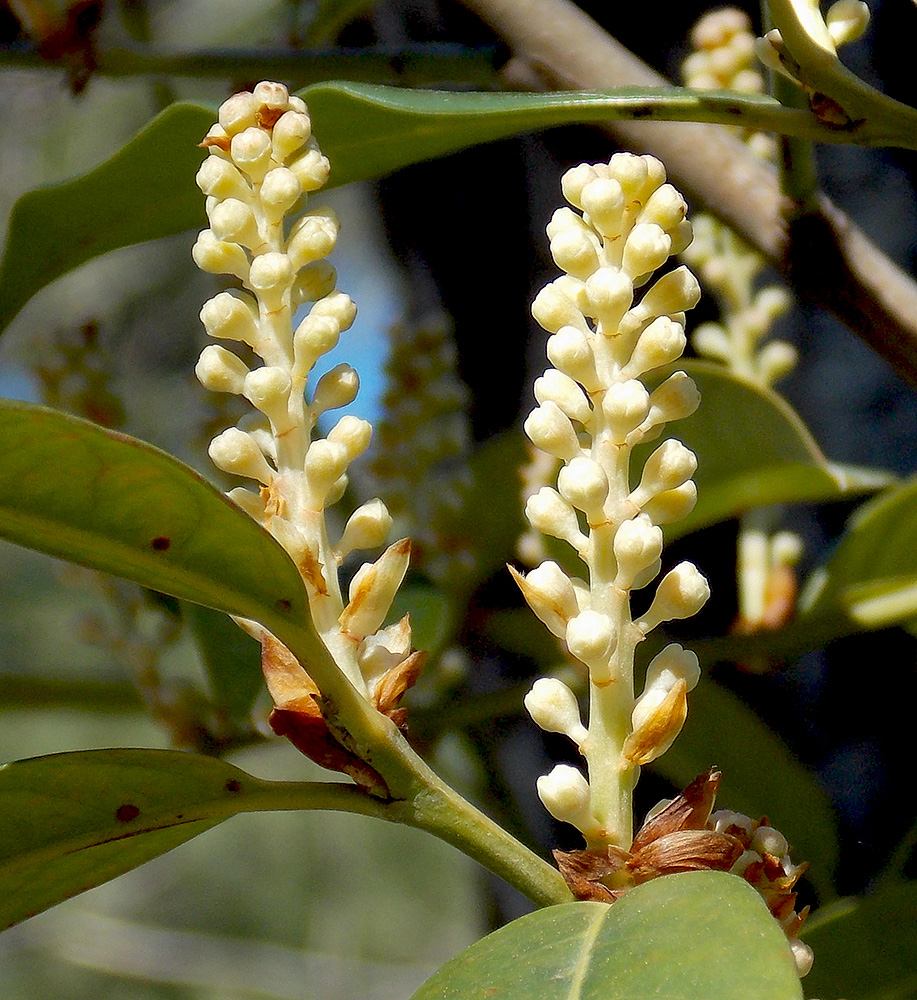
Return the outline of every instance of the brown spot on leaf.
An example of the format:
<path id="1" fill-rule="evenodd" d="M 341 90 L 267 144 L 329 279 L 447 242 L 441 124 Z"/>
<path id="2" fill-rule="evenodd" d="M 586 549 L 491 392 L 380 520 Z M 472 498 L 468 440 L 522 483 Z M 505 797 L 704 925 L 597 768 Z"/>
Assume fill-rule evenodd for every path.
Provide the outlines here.
<path id="1" fill-rule="evenodd" d="M 288 599 L 279 599 L 274 603 L 277 610 L 283 613 L 287 613 L 291 611 L 292 607 L 292 602 Z"/>
<path id="2" fill-rule="evenodd" d="M 140 810 L 135 804 L 127 803 L 118 807 L 115 812 L 116 819 L 120 822 L 129 822 L 137 818 L 140 814 Z"/>
<path id="3" fill-rule="evenodd" d="M 226 781 L 224 788 L 228 793 L 238 793 L 242 791 L 242 786 L 241 782 L 235 779 L 231 779 Z"/>
<path id="4" fill-rule="evenodd" d="M 165 551 L 171 546 L 171 539 L 166 536 L 158 536 L 150 542 L 152 548 L 156 551 Z"/>

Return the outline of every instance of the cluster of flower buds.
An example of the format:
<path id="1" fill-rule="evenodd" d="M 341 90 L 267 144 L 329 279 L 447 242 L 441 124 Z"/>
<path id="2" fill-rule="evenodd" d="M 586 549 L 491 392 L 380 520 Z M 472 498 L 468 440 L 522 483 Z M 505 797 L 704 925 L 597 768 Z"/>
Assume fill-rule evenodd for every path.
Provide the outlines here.
<path id="1" fill-rule="evenodd" d="M 653 273 L 692 239 L 684 199 L 666 180 L 663 165 L 653 157 L 621 153 L 602 164 L 576 166 L 563 177 L 563 193 L 573 208 L 558 209 L 548 227 L 552 256 L 565 274 L 545 287 L 533 302 L 533 316 L 548 332 L 547 355 L 553 365 L 534 383 L 537 406 L 524 423 L 533 445 L 561 462 L 556 488 L 546 485 L 529 497 L 524 511 L 534 530 L 569 543 L 588 569 L 588 580 L 570 576 L 554 561 L 546 560 L 526 575 L 512 572 L 533 611 L 587 669 L 590 680 L 589 728 L 581 722 L 576 697 L 559 680 L 537 680 L 525 703 L 538 725 L 570 736 L 588 762 L 589 781 L 575 768 L 563 764 L 537 783 L 540 797 L 553 816 L 576 826 L 590 843 L 630 843 L 630 796 L 638 767 L 667 750 L 685 720 L 687 691 L 697 682 L 697 659 L 677 646 L 668 646 L 651 665 L 644 694 L 634 702 L 633 665 L 635 646 L 659 623 L 694 615 L 710 596 L 707 583 L 692 563 L 682 563 L 665 574 L 646 610 L 634 617 L 630 608 L 631 591 L 647 586 L 662 571 L 662 526 L 687 515 L 696 502 L 695 455 L 676 439 L 665 440 L 645 460 L 637 482 L 632 482 L 631 455 L 635 446 L 659 438 L 665 423 L 693 414 L 700 400 L 694 383 L 683 371 L 670 374 L 651 390 L 640 378 L 679 359 L 685 347 L 684 312 L 698 302 L 699 286 L 687 267 L 676 267 L 649 285 Z"/>
<path id="2" fill-rule="evenodd" d="M 322 439 L 315 432 L 321 415 L 352 403 L 359 387 L 357 372 L 345 363 L 332 368 L 318 379 L 307 401 L 306 382 L 319 359 L 332 349 L 356 317 L 352 299 L 335 289 L 336 273 L 326 259 L 335 246 L 339 224 L 332 209 L 317 207 L 302 211 L 303 197 L 325 185 L 330 165 L 316 143 L 306 105 L 279 83 L 264 82 L 227 100 L 203 144 L 209 152 L 196 178 L 205 196 L 210 227 L 199 235 L 192 254 L 202 270 L 235 276 L 243 290 L 221 292 L 204 304 L 200 317 L 211 338 L 245 344 L 264 364 L 252 368 L 235 353 L 215 344 L 205 347 L 195 371 L 207 389 L 243 395 L 257 413 L 215 437 L 208 452 L 219 469 L 257 482 L 258 492 L 236 487 L 228 495 L 278 539 L 297 564 L 306 582 L 315 626 L 337 662 L 358 690 L 379 707 L 391 703 L 393 679 L 414 671 L 408 622 L 381 629 L 408 566 L 411 551 L 407 539 L 390 546 L 376 562 L 363 565 L 352 579 L 346 603 L 341 593 L 337 567 L 350 551 L 382 546 L 392 523 L 381 500 L 370 500 L 352 514 L 335 544 L 331 542 L 323 511 L 345 493 L 348 465 L 370 445 L 371 426 L 354 416 L 343 416 Z M 305 672 L 280 654 L 265 657 L 265 672 L 278 708 L 309 695 Z M 287 217 L 297 208 L 295 222 Z"/>

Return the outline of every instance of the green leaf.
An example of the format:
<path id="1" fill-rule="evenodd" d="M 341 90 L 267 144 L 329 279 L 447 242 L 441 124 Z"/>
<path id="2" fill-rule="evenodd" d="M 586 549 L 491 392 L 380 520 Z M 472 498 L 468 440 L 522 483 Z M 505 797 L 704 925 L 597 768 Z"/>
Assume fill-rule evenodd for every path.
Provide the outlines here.
<path id="1" fill-rule="evenodd" d="M 709 678 L 704 678 L 690 696 L 687 723 L 670 750 L 651 764 L 653 769 L 681 788 L 714 764 L 723 773 L 717 800 L 718 807 L 742 812 L 756 819 L 766 816 L 789 840 L 794 862 L 809 861 L 807 877 L 825 898 L 834 895 L 833 876 L 838 856 L 837 826 L 828 797 L 811 772 L 795 759 L 786 744 L 733 694 Z"/>
<path id="2" fill-rule="evenodd" d="M 687 1000 L 793 1000 L 803 997 L 786 939 L 755 890 L 737 877 L 714 872 L 697 872 L 663 877 L 635 888 L 613 905 L 583 902 L 553 906 L 523 917 L 481 940 L 449 962 L 414 994 L 413 1000 L 480 1000 L 649 1000 L 654 997 Z"/>
<path id="3" fill-rule="evenodd" d="M 0 534 L 7 539 L 190 601 L 258 620 L 269 617 L 310 622 L 308 604 L 300 574 L 283 549 L 254 521 L 179 460 L 143 442 L 47 408 L 3 400 L 0 413 Z"/>
<path id="4" fill-rule="evenodd" d="M 618 118 L 655 117 L 761 125 L 761 118 L 789 129 L 795 123 L 811 134 L 813 126 L 810 114 L 780 107 L 773 99 L 757 95 L 695 93 L 678 88 L 544 94 L 434 92 L 366 84 L 322 83 L 300 92 L 309 104 L 315 133 L 332 166 L 330 186 L 382 176 L 402 167 L 488 141 L 571 122 L 600 122 Z M 81 177 L 25 193 L 14 206 L 0 275 L 0 330 L 5 328 L 26 302 L 45 285 L 92 258 L 121 247 L 173 234 L 204 224 L 203 198 L 193 183 L 203 152 L 197 147 L 215 118 L 215 109 L 179 102 L 158 115 L 114 157 Z M 827 142 L 837 136 L 825 129 Z"/>
<path id="5" fill-rule="evenodd" d="M 181 844 L 245 808 L 247 791 L 262 784 L 236 767 L 211 758 L 171 751 L 119 749 L 58 754 L 11 763 L 0 767 L 0 930 L 85 890 L 101 884 Z"/>
<path id="6" fill-rule="evenodd" d="M 754 506 L 802 501 L 811 502 L 833 500 L 875 489 L 888 479 L 829 464 L 797 414 L 780 395 L 731 373 L 721 366 L 705 362 L 686 362 L 676 367 L 689 373 L 701 391 L 701 405 L 692 417 L 667 425 L 665 434 L 683 441 L 698 457 L 696 479 L 699 503 L 686 519 L 667 527 L 667 537 L 674 538 L 740 514 Z M 631 468 L 638 468 L 659 441 L 637 450 Z M 655 384 L 673 369 L 669 369 L 650 381 Z"/>
<path id="7" fill-rule="evenodd" d="M 256 698 L 263 688 L 260 645 L 223 613 L 198 604 L 187 604 L 184 610 L 205 669 L 214 703 L 219 708 L 225 710 L 232 720 L 247 721 Z"/>
<path id="8" fill-rule="evenodd" d="M 803 620 L 842 613 L 863 629 L 875 629 L 901 623 L 913 625 L 917 620 L 917 480 L 913 480 L 887 491 L 859 509 L 849 522 L 844 535 L 825 567 L 816 574 L 803 596 Z"/>
<path id="9" fill-rule="evenodd" d="M 858 1000 L 913 1000 L 917 995 L 917 883 L 911 882 L 877 892 L 861 900 L 846 899 L 816 913 L 803 928 L 802 938 L 814 949 L 815 963 L 805 982 L 808 995 L 823 997 L 849 997 Z"/>

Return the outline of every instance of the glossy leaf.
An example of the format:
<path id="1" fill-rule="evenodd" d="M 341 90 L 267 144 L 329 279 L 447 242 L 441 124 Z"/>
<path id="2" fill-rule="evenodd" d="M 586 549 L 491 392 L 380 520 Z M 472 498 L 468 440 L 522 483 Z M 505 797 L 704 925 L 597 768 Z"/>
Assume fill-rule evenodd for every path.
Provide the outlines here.
<path id="1" fill-rule="evenodd" d="M 803 607 L 805 619 L 843 613 L 864 629 L 881 628 L 892 624 L 917 622 L 917 481 L 912 481 L 887 491 L 859 509 L 851 519 L 844 535 L 824 569 L 819 572 L 805 594 Z"/>
<path id="2" fill-rule="evenodd" d="M 803 997 L 787 941 L 756 892 L 739 878 L 715 872 L 697 872 L 664 877 L 639 886 L 613 905 L 583 902 L 553 906 L 523 917 L 481 940 L 449 962 L 414 994 L 413 1000 L 476 1000 L 487 997 L 496 1000 L 648 1000 L 659 997 L 698 1000 L 793 1000 Z"/>
<path id="3" fill-rule="evenodd" d="M 585 94 L 448 93 L 364 84 L 329 83 L 313 85 L 301 92 L 309 104 L 316 136 L 332 164 L 331 186 L 377 177 L 413 163 L 441 156 L 475 144 L 565 123 L 653 117 L 760 124 L 759 116 L 778 119 L 789 129 L 794 122 L 811 131 L 812 123 L 807 113 L 781 108 L 773 99 L 756 95 L 716 94 L 695 95 L 678 87 Z M 193 182 L 203 152 L 197 147 L 215 117 L 215 109 L 183 102 L 164 110 L 116 155 L 80 178 L 30 191 L 17 201 L 10 220 L 6 248 L 0 270 L 0 330 L 4 329 L 28 300 L 45 285 L 88 260 L 118 248 L 204 225 L 203 199 Z"/>
<path id="4" fill-rule="evenodd" d="M 0 767 L 0 930 L 90 888 L 100 884 L 172 849 L 243 809 L 247 790 L 261 784 L 240 769 L 217 760 L 179 752 L 148 750 L 105 750 L 51 755 L 12 763 Z"/>
<path id="5" fill-rule="evenodd" d="M 807 861 L 810 866 L 807 877 L 825 898 L 833 895 L 833 875 L 838 855 L 837 825 L 827 796 L 810 770 L 796 760 L 785 743 L 735 695 L 711 679 L 705 677 L 689 697 L 688 719 L 683 730 L 669 751 L 652 763 L 652 768 L 681 788 L 713 764 L 723 773 L 716 806 L 745 813 L 755 819 L 766 816 L 789 840 L 794 862 Z"/>
<path id="6" fill-rule="evenodd" d="M 147 444 L 68 415 L 39 406 L 3 400 L 0 411 L 0 537 L 100 570 L 130 579 L 152 589 L 257 620 L 268 615 L 309 622 L 308 603 L 300 575 L 283 549 L 254 521 L 179 460 Z"/>
<path id="7" fill-rule="evenodd" d="M 805 982 L 808 995 L 823 997 L 847 997 L 859 1000 L 913 1000 L 917 993 L 917 883 L 911 882 L 881 890 L 861 900 L 845 899 L 816 914 L 803 929 L 803 938 L 813 948 L 816 958 L 813 968 Z"/>

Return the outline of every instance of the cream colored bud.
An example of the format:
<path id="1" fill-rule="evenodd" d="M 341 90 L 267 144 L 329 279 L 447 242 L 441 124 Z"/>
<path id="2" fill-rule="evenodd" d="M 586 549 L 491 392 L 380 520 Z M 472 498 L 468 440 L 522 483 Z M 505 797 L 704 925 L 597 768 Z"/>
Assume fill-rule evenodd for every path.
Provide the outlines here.
<path id="1" fill-rule="evenodd" d="M 710 595 L 710 590 L 706 580 L 691 562 L 682 562 L 665 575 L 659 585 L 651 605 L 643 617 L 636 623 L 639 629 L 645 634 L 662 622 L 691 617 L 703 607 Z"/>
<path id="2" fill-rule="evenodd" d="M 629 377 L 634 377 L 677 360 L 683 354 L 686 344 L 686 339 L 683 327 L 666 316 L 656 318 L 643 332 L 638 339 L 631 359 L 623 370 Z"/>
<path id="3" fill-rule="evenodd" d="M 705 357 L 711 358 L 728 364 L 733 354 L 732 344 L 726 331 L 721 324 L 714 322 L 708 322 L 700 325 L 693 332 L 691 338 L 692 345 L 697 353 Z"/>
<path id="4" fill-rule="evenodd" d="M 577 436 L 570 419 L 555 402 L 549 400 L 534 409 L 525 420 L 523 427 L 526 434 L 537 448 L 555 457 L 567 460 L 582 453 Z"/>
<path id="5" fill-rule="evenodd" d="M 335 547 L 335 555 L 340 560 L 353 550 L 374 548 L 383 544 L 392 526 L 392 518 L 384 503 L 377 498 L 360 506 L 349 518 L 339 541 Z"/>
<path id="6" fill-rule="evenodd" d="M 617 566 L 615 586 L 622 590 L 629 590 L 633 585 L 634 579 L 657 561 L 661 555 L 663 543 L 663 537 L 661 529 L 653 524 L 647 515 L 642 513 L 636 517 L 621 524 L 615 534 L 613 545 Z"/>
<path id="7" fill-rule="evenodd" d="M 367 421 L 352 415 L 342 417 L 329 432 L 327 436 L 327 441 L 344 446 L 348 457 L 348 462 L 352 461 L 366 450 L 369 446 L 372 434 L 372 425 Z"/>
<path id="8" fill-rule="evenodd" d="M 294 334 L 294 362 L 291 374 L 295 378 L 305 379 L 318 358 L 333 349 L 338 343 L 340 336 L 340 328 L 336 320 L 331 316 L 316 313 L 314 307 L 300 323 Z"/>
<path id="9" fill-rule="evenodd" d="M 541 533 L 566 540 L 578 550 L 582 549 L 588 541 L 580 530 L 576 514 L 572 505 L 561 497 L 557 491 L 550 487 L 542 487 L 537 493 L 527 499 L 525 507 L 525 515 L 534 528 Z"/>
<path id="10" fill-rule="evenodd" d="M 375 563 L 363 565 L 353 577 L 349 590 L 349 602 L 340 615 L 339 622 L 343 631 L 351 636 L 361 638 L 376 632 L 382 625 L 406 573 L 410 562 L 410 539 L 403 539 L 389 547 Z"/>
<path id="11" fill-rule="evenodd" d="M 326 183 L 330 174 L 330 161 L 316 148 L 307 148 L 302 154 L 290 161 L 287 165 L 296 176 L 304 192 L 311 192 L 319 189 Z"/>
<path id="12" fill-rule="evenodd" d="M 399 622 L 365 637 L 360 643 L 357 649 L 357 659 L 362 675 L 372 691 L 372 685 L 391 669 L 404 661 L 411 652 L 411 632 L 409 616 L 405 615 Z"/>
<path id="13" fill-rule="evenodd" d="M 558 678 L 543 677 L 537 679 L 524 699 L 525 708 L 535 723 L 545 731 L 559 733 L 567 736 L 578 746 L 582 743 L 588 734 L 586 727 L 582 724 L 578 702 L 572 690 Z"/>
<path id="14" fill-rule="evenodd" d="M 781 832 L 769 826 L 759 826 L 755 832 L 749 846 L 751 850 L 755 851 L 762 855 L 767 854 L 781 860 L 788 852 L 789 848 L 787 840 Z"/>
<path id="15" fill-rule="evenodd" d="M 686 218 L 687 210 L 687 203 L 681 194 L 670 184 L 663 184 L 654 191 L 646 203 L 640 217 L 641 223 L 654 223 L 667 232 L 673 229 Z"/>
<path id="16" fill-rule="evenodd" d="M 668 258 L 671 252 L 672 239 L 664 230 L 654 223 L 640 223 L 632 229 L 625 242 L 622 266 L 625 273 L 635 281 L 659 268 Z"/>
<path id="17" fill-rule="evenodd" d="M 554 366 L 578 382 L 589 392 L 597 391 L 601 386 L 596 370 L 595 356 L 589 338 L 585 332 L 573 326 L 563 326 L 547 340 L 547 356 Z"/>
<path id="18" fill-rule="evenodd" d="M 620 184 L 616 179 L 599 177 L 587 184 L 582 190 L 580 195 L 582 206 L 588 217 L 588 221 L 606 238 L 620 236 L 626 199 Z"/>
<path id="19" fill-rule="evenodd" d="M 678 255 L 683 253 L 691 244 L 694 238 L 694 229 L 693 224 L 689 219 L 685 219 L 675 227 L 668 232 L 671 239 L 670 255 Z"/>
<path id="20" fill-rule="evenodd" d="M 627 152 L 613 154 L 609 162 L 609 174 L 618 180 L 628 201 L 645 203 L 651 195 L 666 179 L 665 170 L 661 162 L 651 155 L 638 155 Z"/>
<path id="21" fill-rule="evenodd" d="M 275 251 L 271 251 L 255 257 L 252 261 L 248 284 L 270 312 L 283 306 L 293 280 L 293 269 L 288 255 Z"/>
<path id="22" fill-rule="evenodd" d="M 195 368 L 195 375 L 206 390 L 240 394 L 243 390 L 244 380 L 249 371 L 247 367 L 236 355 L 220 346 L 211 344 L 204 348 Z"/>
<path id="23" fill-rule="evenodd" d="M 700 666 L 696 654 L 677 643 L 670 643 L 652 659 L 647 669 L 645 690 L 660 684 L 665 690 L 669 690 L 679 678 L 685 681 L 687 691 L 692 691 L 700 680 Z"/>
<path id="24" fill-rule="evenodd" d="M 697 503 L 697 489 L 693 479 L 676 488 L 658 494 L 642 505 L 642 511 L 649 516 L 656 525 L 663 525 L 677 522 L 691 513 Z"/>
<path id="25" fill-rule="evenodd" d="M 612 439 L 615 444 L 623 444 L 630 433 L 644 422 L 649 412 L 651 398 L 644 385 L 638 379 L 630 379 L 623 382 L 617 382 L 610 387 L 603 398 L 602 407 Z"/>
<path id="26" fill-rule="evenodd" d="M 634 591 L 639 590 L 646 586 L 660 574 L 662 566 L 661 558 L 657 559 L 634 577 L 631 587 Z"/>
<path id="27" fill-rule="evenodd" d="M 310 446 L 306 455 L 304 467 L 309 490 L 316 505 L 323 506 L 327 503 L 330 492 L 345 471 L 349 462 L 348 451 L 344 445 L 326 440 L 316 440 Z"/>
<path id="28" fill-rule="evenodd" d="M 810 972 L 814 962 L 814 953 L 811 947 L 798 938 L 793 938 L 788 941 L 796 967 L 796 971 L 799 978 L 803 978 Z"/>
<path id="29" fill-rule="evenodd" d="M 590 457 L 580 455 L 575 457 L 561 469 L 558 475 L 558 488 L 561 495 L 575 507 L 584 512 L 589 522 L 596 522 L 603 516 L 603 508 L 608 495 L 609 487 L 607 477 L 601 465 Z"/>
<path id="30" fill-rule="evenodd" d="M 763 347 L 758 356 L 758 362 L 762 378 L 766 384 L 772 384 L 786 375 L 795 368 L 798 360 L 798 352 L 792 345 L 784 341 L 776 340 L 770 342 Z"/>
<path id="31" fill-rule="evenodd" d="M 243 487 L 238 487 L 229 491 L 226 496 L 259 523 L 263 523 L 265 519 L 265 502 L 260 493 L 255 493 Z"/>
<path id="32" fill-rule="evenodd" d="M 292 425 L 289 413 L 289 399 L 291 384 L 289 373 L 282 367 L 264 366 L 249 373 L 245 378 L 244 395 L 256 408 L 270 419 L 274 429 L 278 434 L 286 432 Z"/>
<path id="33" fill-rule="evenodd" d="M 659 278 L 648 290 L 641 301 L 639 308 L 643 317 L 646 318 L 683 312 L 696 306 L 700 299 L 700 286 L 696 278 L 688 268 L 683 265 Z"/>
<path id="34" fill-rule="evenodd" d="M 567 417 L 584 425 L 589 422 L 592 411 L 588 400 L 581 388 L 571 377 L 556 369 L 550 367 L 534 383 L 534 396 L 541 405 L 549 401 L 555 403 Z"/>
<path id="35" fill-rule="evenodd" d="M 205 303 L 200 312 L 200 318 L 209 336 L 219 339 L 229 339 L 245 343 L 253 347 L 257 345 L 259 338 L 257 323 L 257 305 L 250 297 L 241 293 L 221 292 Z"/>
<path id="36" fill-rule="evenodd" d="M 274 109 L 281 110 L 286 108 L 289 100 L 289 92 L 285 85 L 271 81 L 261 81 L 254 88 L 252 95 L 259 107 L 264 106 Z"/>
<path id="37" fill-rule="evenodd" d="M 335 268 L 326 260 L 319 260 L 314 263 L 302 268 L 296 276 L 292 292 L 292 305 L 299 305 L 306 302 L 314 302 L 325 297 L 334 291 L 337 276 Z"/>
<path id="38" fill-rule="evenodd" d="M 351 326 L 355 318 L 357 311 L 355 304 L 347 294 L 335 291 L 318 300 L 311 310 L 311 314 L 317 316 L 330 316 L 338 323 L 340 330 L 345 331 Z"/>
<path id="39" fill-rule="evenodd" d="M 556 282 L 552 282 L 544 287 L 536 296 L 532 304 L 531 311 L 534 318 L 548 332 L 555 333 L 563 327 L 568 326 L 585 331 L 587 327 L 582 313 L 570 299 L 555 287 Z"/>
<path id="40" fill-rule="evenodd" d="M 598 174 L 594 165 L 583 163 L 566 171 L 561 180 L 561 186 L 563 194 L 566 200 L 578 208 L 583 209 L 582 192 L 586 186 L 597 178 Z"/>
<path id="41" fill-rule="evenodd" d="M 681 730 L 687 715 L 686 685 L 683 679 L 677 678 L 669 689 L 658 686 L 649 689 L 636 701 L 632 714 L 632 731 L 625 740 L 622 749 L 624 758 L 633 765 L 642 766 L 656 759 L 668 750 Z"/>
<path id="42" fill-rule="evenodd" d="M 755 307 L 767 317 L 768 325 L 786 312 L 791 306 L 793 301 L 792 297 L 786 289 L 776 286 L 767 286 L 759 291 L 755 296 L 754 301 Z"/>
<path id="43" fill-rule="evenodd" d="M 587 278 L 599 265 L 596 235 L 583 223 L 581 218 L 568 209 L 558 209 L 547 229 L 550 240 L 551 254 L 558 266 L 567 273 L 582 279 Z"/>
<path id="44" fill-rule="evenodd" d="M 244 91 L 234 95 L 225 101 L 219 108 L 218 119 L 220 125 L 228 135 L 232 136 L 251 126 L 255 126 L 258 103 L 251 92 Z"/>
<path id="45" fill-rule="evenodd" d="M 509 565 L 509 571 L 522 592 L 524 598 L 536 615 L 554 635 L 563 638 L 569 620 L 578 614 L 578 606 L 572 582 L 554 561 L 545 561 L 541 565 L 524 576 Z"/>
<path id="46" fill-rule="evenodd" d="M 296 269 L 328 256 L 334 250 L 339 230 L 339 220 L 332 210 L 326 208 L 315 210 L 303 216 L 292 228 L 287 251 Z"/>
<path id="47" fill-rule="evenodd" d="M 828 10 L 825 16 L 828 31 L 834 44 L 838 47 L 856 40 L 862 36 L 868 26 L 870 18 L 870 10 L 866 3 L 861 0 L 837 0 Z"/>
<path id="48" fill-rule="evenodd" d="M 310 405 L 313 413 L 317 414 L 348 405 L 356 398 L 359 388 L 359 378 L 357 373 L 349 364 L 343 363 L 336 366 L 319 379 Z"/>
<path id="49" fill-rule="evenodd" d="M 609 659 L 616 646 L 616 637 L 611 619 L 606 615 L 588 608 L 569 620 L 564 638 L 570 653 L 589 667 L 591 679 L 596 683 L 601 684 L 610 680 Z"/>
<path id="50" fill-rule="evenodd" d="M 221 199 L 230 198 L 236 198 L 244 201 L 252 197 L 252 190 L 238 169 L 229 161 L 213 156 L 208 156 L 203 162 L 196 176 L 196 182 L 201 191 L 207 196 Z"/>
<path id="51" fill-rule="evenodd" d="M 690 416 L 696 411 L 700 403 L 700 394 L 693 380 L 684 371 L 677 371 L 670 376 L 650 394 L 647 420 L 650 426 Z"/>
<path id="52" fill-rule="evenodd" d="M 633 302 L 633 283 L 627 275 L 617 268 L 603 267 L 595 271 L 586 281 L 585 289 L 591 315 L 595 317 L 600 325 L 600 333 L 609 337 L 616 335 L 621 320 Z"/>
<path id="53" fill-rule="evenodd" d="M 233 162 L 249 177 L 257 183 L 261 181 L 271 166 L 271 140 L 269 134 L 259 127 L 248 127 L 232 137 L 230 151 Z"/>
<path id="54" fill-rule="evenodd" d="M 275 474 L 268 464 L 263 454 L 251 436 L 238 428 L 232 426 L 213 439 L 208 449 L 208 453 L 215 466 L 225 472 L 257 480 L 263 484 L 268 486 Z"/>
<path id="55" fill-rule="evenodd" d="M 285 167 L 275 167 L 267 173 L 262 184 L 260 194 L 268 221 L 273 224 L 279 223 L 286 213 L 290 211 L 302 195 L 302 189 L 298 179 L 294 173 Z"/>
<path id="56" fill-rule="evenodd" d="M 650 456 L 645 463 L 639 487 L 632 493 L 630 499 L 641 508 L 645 502 L 656 494 L 676 489 L 688 480 L 696 472 L 697 462 L 696 455 L 676 439 L 666 439 Z"/>
<path id="57" fill-rule="evenodd" d="M 284 113 L 275 124 L 272 133 L 272 155 L 274 160 L 279 163 L 285 163 L 288 158 L 301 150 L 311 137 L 312 133 L 311 122 L 308 114 L 293 110 Z"/>
<path id="58" fill-rule="evenodd" d="M 249 249 L 258 248 L 263 242 L 252 209 L 248 204 L 235 198 L 228 198 L 215 205 L 209 215 L 212 231 L 217 239 L 236 243 Z"/>
<path id="59" fill-rule="evenodd" d="M 558 821 L 570 823 L 582 830 L 584 826 L 593 825 L 594 821 L 589 814 L 590 791 L 586 779 L 578 769 L 570 765 L 559 764 L 547 775 L 537 778 L 536 786 L 538 795 L 548 812 Z"/>
<path id="60" fill-rule="evenodd" d="M 199 235 L 192 249 L 192 257 L 199 268 L 205 272 L 217 274 L 228 273 L 245 282 L 249 275 L 249 260 L 244 250 L 237 244 L 218 240 L 210 229 L 205 229 Z"/>
<path id="61" fill-rule="evenodd" d="M 710 815 L 709 824 L 714 831 L 720 833 L 729 832 L 730 828 L 736 828 L 744 832 L 749 841 L 753 832 L 754 823 L 748 816 L 729 810 L 717 810 Z"/>

